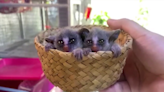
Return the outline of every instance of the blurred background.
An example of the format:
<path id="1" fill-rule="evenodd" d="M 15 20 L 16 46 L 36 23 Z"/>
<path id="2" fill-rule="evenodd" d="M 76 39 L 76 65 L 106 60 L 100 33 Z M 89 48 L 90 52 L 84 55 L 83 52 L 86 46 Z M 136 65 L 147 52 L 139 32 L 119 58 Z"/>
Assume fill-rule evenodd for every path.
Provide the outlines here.
<path id="1" fill-rule="evenodd" d="M 162 10 L 164 7 L 162 4 L 164 3 L 162 0 L 123 0 L 125 1 L 119 0 L 67 0 L 70 1 L 65 0 L 31 0 L 30 3 L 35 4 L 58 4 L 56 3 L 63 4 L 67 4 L 69 3 L 69 6 L 64 8 L 54 7 L 46 7 L 48 8 L 42 7 L 28 7 L 31 9 L 12 13 L 4 14 L 0 12 L 0 46 L 1 46 L 25 39 L 31 38 L 33 37 L 41 31 L 45 30 L 47 26 L 56 27 L 60 26 L 61 27 L 70 25 L 85 24 L 102 24 L 106 25 L 106 20 L 110 18 L 118 19 L 121 18 L 128 18 L 134 20 L 142 25 L 147 28 L 154 32 L 160 33 L 160 34 L 164 35 L 163 31 L 162 23 L 160 23 L 164 20 Z M 88 6 L 92 8 L 91 13 L 89 19 L 86 20 L 85 16 L 85 12 Z"/>
<path id="2" fill-rule="evenodd" d="M 137 22 L 144 27 L 154 32 L 159 34 L 164 35 L 164 30 L 162 21 L 164 21 L 164 13 L 162 13 L 163 6 L 164 2 L 163 0 L 0 0 L 0 59 L 1 57 L 0 66 L 0 86 L 3 86 L 12 88 L 16 88 L 25 90 L 34 90 L 34 88 L 36 92 L 40 92 L 33 86 L 44 84 L 44 83 L 39 84 L 44 74 L 41 69 L 41 65 L 38 65 L 40 73 L 36 74 L 30 74 L 30 69 L 32 70 L 30 63 L 29 65 L 22 63 L 21 61 L 24 57 L 27 62 L 30 62 L 29 58 L 34 59 L 38 59 L 37 52 L 36 52 L 33 41 L 35 36 L 42 31 L 54 27 L 61 27 L 77 25 L 92 24 L 103 25 L 107 25 L 106 23 L 107 19 L 112 18 L 114 19 L 127 18 L 131 19 Z M 20 70 L 23 68 L 19 68 L 18 69 L 20 61 L 21 65 L 27 65 L 23 67 L 24 70 L 26 66 L 27 71 L 23 70 L 24 74 L 18 72 L 14 74 L 11 72 L 16 71 L 13 67 L 15 65 L 19 71 Z M 11 83 L 13 81 L 18 84 L 11 84 Z M 10 82 L 11 86 L 7 83 L 10 78 L 9 84 Z M 30 75 L 25 76 L 28 72 Z M 36 77 L 32 80 L 33 75 Z M 12 60 L 8 60 L 8 58 L 12 58 Z M 12 63 L 17 61 L 17 64 Z M 9 61 L 10 63 L 5 64 Z M 39 60 L 37 61 L 35 62 L 40 62 Z M 43 92 L 48 92 L 47 90 Z M 36 65 L 35 67 L 37 67 L 37 63 Z M 35 61 L 30 60 L 33 62 Z M 27 86 L 28 83 L 28 88 Z"/>

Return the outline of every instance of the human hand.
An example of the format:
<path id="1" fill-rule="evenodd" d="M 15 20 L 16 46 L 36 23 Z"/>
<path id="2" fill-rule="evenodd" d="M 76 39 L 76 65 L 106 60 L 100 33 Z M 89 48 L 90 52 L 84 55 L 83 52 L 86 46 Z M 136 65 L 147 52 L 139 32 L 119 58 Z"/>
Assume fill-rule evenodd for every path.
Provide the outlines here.
<path id="1" fill-rule="evenodd" d="M 155 33 L 149 31 L 133 21 L 128 19 L 118 19 L 120 20 L 109 19 L 107 22 L 109 26 L 113 29 L 123 29 L 123 30 L 131 35 L 133 39 L 132 50 L 130 50 L 127 58 L 126 63 L 124 70 L 124 75 L 125 79 L 123 81 L 119 81 L 117 82 L 112 86 L 104 90 L 100 91 L 101 92 L 163 92 L 164 88 L 164 43 L 164 37 Z"/>

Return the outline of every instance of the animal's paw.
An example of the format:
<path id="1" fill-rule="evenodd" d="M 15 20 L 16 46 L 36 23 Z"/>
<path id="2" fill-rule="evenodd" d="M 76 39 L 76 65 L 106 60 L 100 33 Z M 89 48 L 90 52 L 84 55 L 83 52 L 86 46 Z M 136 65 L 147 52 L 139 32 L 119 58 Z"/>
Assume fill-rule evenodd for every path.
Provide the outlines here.
<path id="1" fill-rule="evenodd" d="M 52 46 L 54 45 L 50 43 L 46 43 L 45 47 L 45 51 L 50 51 L 48 50 L 55 48 Z"/>
<path id="2" fill-rule="evenodd" d="M 111 50 L 113 53 L 114 57 L 118 57 L 121 53 L 121 49 L 117 44 L 113 44 L 111 48 Z"/>
<path id="3" fill-rule="evenodd" d="M 73 50 L 73 56 L 78 60 L 82 60 L 83 56 L 83 50 L 80 48 Z"/>
<path id="4" fill-rule="evenodd" d="M 89 48 L 84 48 L 83 50 L 83 54 L 86 56 L 91 52 L 93 51 Z"/>

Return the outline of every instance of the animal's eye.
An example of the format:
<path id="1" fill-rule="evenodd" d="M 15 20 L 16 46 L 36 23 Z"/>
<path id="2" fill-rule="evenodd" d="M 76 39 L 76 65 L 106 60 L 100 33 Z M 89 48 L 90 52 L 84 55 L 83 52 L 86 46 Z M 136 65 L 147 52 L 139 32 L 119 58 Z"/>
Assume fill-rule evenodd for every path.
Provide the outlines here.
<path id="1" fill-rule="evenodd" d="M 70 39 L 69 43 L 70 42 L 71 43 L 75 42 L 75 39 L 74 38 Z"/>
<path id="2" fill-rule="evenodd" d="M 88 45 L 89 44 L 93 42 L 91 40 L 87 40 Z"/>
<path id="3" fill-rule="evenodd" d="M 58 44 L 63 44 L 64 43 L 63 40 L 58 40 Z"/>
<path id="4" fill-rule="evenodd" d="M 105 40 L 101 39 L 97 42 L 102 43 L 104 43 L 104 41 Z"/>

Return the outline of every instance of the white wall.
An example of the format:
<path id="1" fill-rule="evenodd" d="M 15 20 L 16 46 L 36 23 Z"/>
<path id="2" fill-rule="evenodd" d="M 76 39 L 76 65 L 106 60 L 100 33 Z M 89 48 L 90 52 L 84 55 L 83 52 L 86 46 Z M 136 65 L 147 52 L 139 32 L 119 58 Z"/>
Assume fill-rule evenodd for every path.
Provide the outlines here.
<path id="1" fill-rule="evenodd" d="M 157 33 L 162 34 L 160 35 L 164 35 L 164 0 L 153 0 L 151 1 L 145 0 L 150 3 L 148 4 L 149 14 L 149 22 L 148 29 L 149 29 L 154 32 Z"/>
<path id="2" fill-rule="evenodd" d="M 113 18 L 117 18 L 115 19 L 120 18 L 124 18 L 122 17 L 126 18 L 124 17 L 129 18 L 133 18 L 133 16 L 134 16 L 136 12 L 134 12 L 138 9 L 136 7 L 138 2 L 136 1 L 138 0 L 92 0 L 92 2 L 91 2 L 93 10 L 92 11 L 92 16 L 97 13 L 100 13 L 100 11 L 107 11 L 110 17 Z"/>
<path id="3" fill-rule="evenodd" d="M 109 16 L 112 18 L 116 19 L 123 18 L 135 19 L 135 18 L 137 15 L 139 8 L 139 0 L 92 0 L 91 5 L 92 3 L 92 8 L 93 8 L 92 10 L 91 17 L 95 14 L 101 13 L 100 12 L 101 10 L 106 11 L 107 11 Z M 163 24 L 164 20 L 164 0 L 142 0 L 144 1 L 143 5 L 148 8 L 149 13 L 148 26 L 145 28 L 147 28 L 154 32 L 158 33 L 162 35 L 164 35 L 164 22 Z"/>

